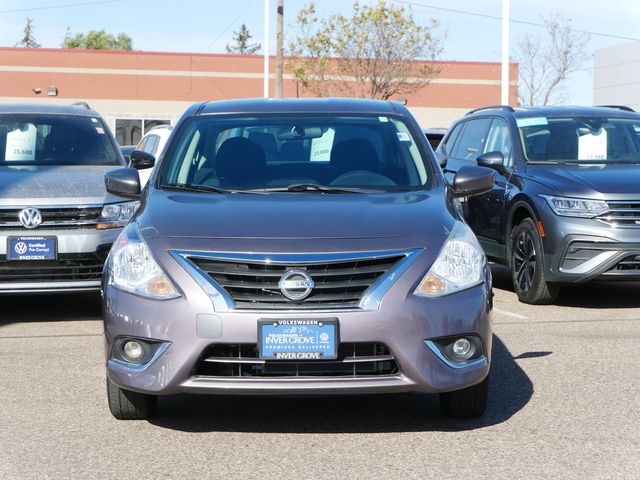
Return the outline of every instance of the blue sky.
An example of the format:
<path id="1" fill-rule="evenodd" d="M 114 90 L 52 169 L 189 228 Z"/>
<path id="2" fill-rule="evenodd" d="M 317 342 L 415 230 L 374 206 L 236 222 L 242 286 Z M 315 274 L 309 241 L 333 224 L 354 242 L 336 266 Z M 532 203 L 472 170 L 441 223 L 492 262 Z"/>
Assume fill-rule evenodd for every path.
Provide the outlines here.
<path id="1" fill-rule="evenodd" d="M 0 46 L 12 46 L 20 39 L 27 16 L 34 21 L 34 37 L 45 47 L 57 48 L 63 39 L 68 26 L 73 33 L 103 28 L 111 33 L 124 32 L 132 37 L 135 50 L 222 53 L 241 23 L 245 22 L 257 42 L 262 42 L 263 26 L 263 0 L 183 0 L 179 2 L 161 0 L 4 0 L 0 4 Z M 501 21 L 472 14 L 501 17 L 501 0 L 410 0 L 416 20 L 426 22 L 431 18 L 437 18 L 442 24 L 441 31 L 447 33 L 442 59 L 462 61 L 500 61 L 501 43 Z M 614 36 L 640 40 L 640 0 L 511 0 L 511 19 L 541 24 L 541 16 L 557 13 L 572 19 L 573 28 L 593 32 L 588 48 L 590 55 L 595 49 L 624 43 L 631 40 Z M 585 71 L 575 74 L 568 85 L 567 102 L 577 104 L 592 104 L 593 64 L 590 59 L 585 65 Z M 316 5 L 321 16 L 336 12 L 348 13 L 351 9 L 352 0 L 316 0 Z M 296 13 L 309 1 L 301 0 L 285 0 L 285 32 L 293 32 Z M 510 25 L 512 46 L 525 34 L 540 35 L 544 33 L 543 28 L 514 22 Z M 275 32 L 275 14 L 270 31 Z M 270 0 L 274 14 L 276 0 Z M 273 52 L 274 39 L 272 35 L 271 47 Z M 360 3 L 372 3 L 365 0 Z"/>

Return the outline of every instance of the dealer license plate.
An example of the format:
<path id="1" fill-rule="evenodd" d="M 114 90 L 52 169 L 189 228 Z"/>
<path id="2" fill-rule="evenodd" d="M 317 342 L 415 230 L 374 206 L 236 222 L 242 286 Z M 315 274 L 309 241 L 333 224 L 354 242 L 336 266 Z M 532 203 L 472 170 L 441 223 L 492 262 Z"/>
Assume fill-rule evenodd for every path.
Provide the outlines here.
<path id="1" fill-rule="evenodd" d="M 9 237 L 7 248 L 7 260 L 13 261 L 38 260 L 55 260 L 57 257 L 57 252 L 56 245 L 57 241 L 56 237 L 34 237 Z"/>
<path id="2" fill-rule="evenodd" d="M 321 320 L 259 320 L 258 325 L 258 339 L 259 355 L 261 359 L 290 360 L 310 360 L 333 359 L 337 358 L 338 332 L 338 319 L 323 319 Z"/>

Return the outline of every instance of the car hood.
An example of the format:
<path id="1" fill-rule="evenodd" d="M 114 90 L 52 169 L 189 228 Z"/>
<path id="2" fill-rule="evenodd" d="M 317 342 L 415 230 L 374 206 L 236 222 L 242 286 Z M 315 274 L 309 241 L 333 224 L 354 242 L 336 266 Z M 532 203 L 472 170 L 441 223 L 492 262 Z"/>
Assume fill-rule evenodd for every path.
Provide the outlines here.
<path id="1" fill-rule="evenodd" d="M 299 240 L 306 239 L 354 239 L 413 238 L 419 246 L 428 237 L 444 242 L 452 227 L 454 218 L 447 205 L 442 191 L 422 192 L 367 194 L 272 193 L 266 194 L 197 194 L 152 190 L 138 213 L 137 222 L 145 238 L 162 237 L 178 237 L 232 239 L 271 239 L 275 245 L 283 239 Z"/>
<path id="2" fill-rule="evenodd" d="M 11 205 L 28 203 L 35 206 L 42 205 L 87 204 L 100 204 L 122 200 L 117 197 L 107 194 L 104 181 L 104 174 L 108 171 L 119 167 L 115 166 L 11 166 L 9 167 L 0 167 L 0 205 Z"/>
<path id="3" fill-rule="evenodd" d="M 526 172 L 530 178 L 539 182 L 554 190 L 558 194 L 571 197 L 602 199 L 633 198 L 638 197 L 640 193 L 638 186 L 640 182 L 640 165 L 634 164 L 601 164 L 587 165 L 582 164 L 578 165 L 555 165 L 551 166 L 537 165 L 529 165 Z"/>

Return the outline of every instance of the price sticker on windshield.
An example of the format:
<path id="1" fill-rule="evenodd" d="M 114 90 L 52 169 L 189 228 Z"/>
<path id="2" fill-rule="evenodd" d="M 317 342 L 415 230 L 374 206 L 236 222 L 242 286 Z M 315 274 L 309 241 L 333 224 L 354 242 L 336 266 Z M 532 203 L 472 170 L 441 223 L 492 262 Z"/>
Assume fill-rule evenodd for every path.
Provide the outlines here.
<path id="1" fill-rule="evenodd" d="M 35 153 L 37 130 L 35 125 L 27 123 L 16 129 L 7 133 L 6 139 L 5 158 L 6 161 L 26 161 L 35 160 Z"/>
<path id="2" fill-rule="evenodd" d="M 578 148 L 578 160 L 605 160 L 607 157 L 607 131 L 602 127 L 599 132 L 583 135 L 579 137 Z"/>

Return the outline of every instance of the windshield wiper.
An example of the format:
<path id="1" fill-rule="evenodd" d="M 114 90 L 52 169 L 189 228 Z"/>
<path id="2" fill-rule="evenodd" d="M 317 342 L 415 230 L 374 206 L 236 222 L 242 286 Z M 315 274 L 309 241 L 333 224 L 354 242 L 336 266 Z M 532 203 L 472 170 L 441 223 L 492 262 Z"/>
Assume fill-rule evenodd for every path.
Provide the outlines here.
<path id="1" fill-rule="evenodd" d="M 529 165 L 570 165 L 578 163 L 579 162 L 570 161 L 548 160 L 528 160 L 526 163 Z"/>
<path id="2" fill-rule="evenodd" d="M 171 184 L 164 184 L 160 186 L 163 188 L 173 189 L 177 190 L 198 192 L 221 193 L 238 193 L 238 191 L 233 190 L 229 190 L 211 186 L 198 184 L 175 183 Z"/>
<path id="3" fill-rule="evenodd" d="M 297 184 L 291 184 L 287 186 L 274 187 L 270 187 L 262 189 L 248 190 L 246 192 L 312 192 L 337 194 L 344 193 L 357 193 L 359 194 L 380 192 L 380 190 L 369 190 L 360 188 L 356 188 L 334 187 L 311 183 L 301 183 Z"/>

